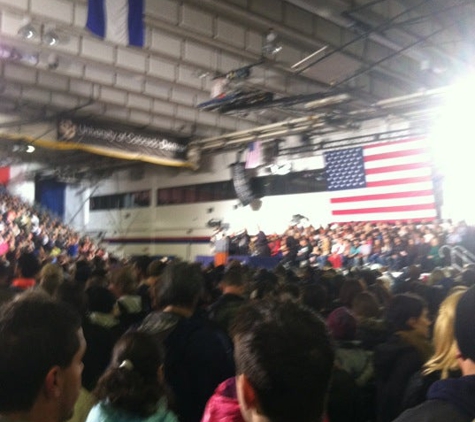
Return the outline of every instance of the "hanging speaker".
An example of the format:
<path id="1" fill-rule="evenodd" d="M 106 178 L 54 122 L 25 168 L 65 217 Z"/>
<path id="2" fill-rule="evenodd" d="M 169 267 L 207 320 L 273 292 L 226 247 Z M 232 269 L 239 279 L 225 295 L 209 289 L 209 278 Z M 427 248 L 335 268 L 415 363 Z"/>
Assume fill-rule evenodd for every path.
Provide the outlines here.
<path id="1" fill-rule="evenodd" d="M 250 185 L 249 179 L 246 174 L 245 169 L 245 164 L 243 163 L 237 162 L 231 165 L 232 178 L 234 189 L 237 197 L 244 206 L 250 204 L 255 198 Z"/>

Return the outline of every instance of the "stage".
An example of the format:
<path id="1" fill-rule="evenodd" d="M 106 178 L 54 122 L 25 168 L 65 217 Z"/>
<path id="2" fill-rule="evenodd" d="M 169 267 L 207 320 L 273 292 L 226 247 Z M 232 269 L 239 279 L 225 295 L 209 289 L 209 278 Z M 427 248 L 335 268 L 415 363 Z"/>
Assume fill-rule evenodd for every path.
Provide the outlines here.
<path id="1" fill-rule="evenodd" d="M 232 260 L 236 260 L 247 265 L 251 267 L 258 268 L 262 268 L 270 270 L 274 269 L 278 264 L 281 258 L 275 257 L 261 257 L 245 255 L 231 255 L 228 257 L 228 261 Z M 214 256 L 210 255 L 199 255 L 195 257 L 195 262 L 199 262 L 204 266 L 208 266 L 209 264 L 214 263 Z"/>

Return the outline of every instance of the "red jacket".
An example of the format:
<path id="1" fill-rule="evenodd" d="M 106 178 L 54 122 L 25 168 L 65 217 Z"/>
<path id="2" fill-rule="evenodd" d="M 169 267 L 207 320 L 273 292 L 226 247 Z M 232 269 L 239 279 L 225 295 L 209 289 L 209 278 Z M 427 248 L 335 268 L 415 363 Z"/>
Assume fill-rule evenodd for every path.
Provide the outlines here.
<path id="1" fill-rule="evenodd" d="M 214 393 L 207 403 L 201 422 L 245 422 L 241 414 L 237 397 L 235 382 L 235 377 L 228 379 L 220 384 L 216 389 Z"/>

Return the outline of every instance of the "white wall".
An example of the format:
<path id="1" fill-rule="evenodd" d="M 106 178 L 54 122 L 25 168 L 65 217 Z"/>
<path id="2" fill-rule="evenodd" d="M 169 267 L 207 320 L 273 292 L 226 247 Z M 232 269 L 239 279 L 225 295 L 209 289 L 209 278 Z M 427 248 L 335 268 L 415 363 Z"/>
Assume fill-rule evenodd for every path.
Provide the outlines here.
<path id="1" fill-rule="evenodd" d="M 180 186 L 227 180 L 231 179 L 230 165 L 236 161 L 236 153 L 223 153 L 208 159 L 202 169 L 196 172 L 188 170 L 150 166 L 143 166 L 143 177 L 139 180 L 131 180 L 131 170 L 126 170 L 115 173 L 112 177 L 101 182 L 94 195 L 102 195 L 148 189 L 152 189 L 152 206 L 145 208 L 115 210 L 91 211 L 87 231 L 96 234 L 102 231 L 106 238 L 144 239 L 144 243 L 128 243 L 109 245 L 120 254 L 166 254 L 177 255 L 187 259 L 192 259 L 199 254 L 209 254 L 209 243 L 186 242 L 186 238 L 200 238 L 212 236 L 212 230 L 205 225 L 211 219 L 217 219 L 230 224 L 230 231 L 237 231 L 247 228 L 250 233 L 257 233 L 259 227 L 268 233 L 283 232 L 294 214 L 302 214 L 308 217 L 313 224 L 330 222 L 330 212 L 327 193 L 289 195 L 285 197 L 275 196 L 261 198 L 258 206 L 241 206 L 238 200 L 234 200 L 183 205 L 155 206 L 157 188 Z M 320 156 L 294 160 L 294 171 L 317 169 L 323 167 L 323 160 Z M 152 238 L 182 238 L 182 243 L 153 243 Z"/>
<path id="2" fill-rule="evenodd" d="M 20 165 L 14 165 L 10 167 L 10 180 L 7 187 L 10 192 L 14 195 L 21 197 L 25 201 L 29 203 L 33 203 L 35 198 L 35 193 L 34 172 L 38 169 L 42 167 L 35 164 L 22 164 Z"/>
<path id="3" fill-rule="evenodd" d="M 67 185 L 65 191 L 65 211 L 64 222 L 79 231 L 85 231 L 87 228 L 89 213 L 89 196 L 90 188 L 79 185 Z"/>

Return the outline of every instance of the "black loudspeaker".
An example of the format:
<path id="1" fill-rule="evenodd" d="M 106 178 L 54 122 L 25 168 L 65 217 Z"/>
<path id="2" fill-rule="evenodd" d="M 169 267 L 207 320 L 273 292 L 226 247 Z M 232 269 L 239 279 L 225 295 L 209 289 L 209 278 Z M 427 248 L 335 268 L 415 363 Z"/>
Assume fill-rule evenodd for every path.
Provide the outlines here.
<path id="1" fill-rule="evenodd" d="M 251 188 L 250 183 L 245 171 L 245 164 L 238 162 L 231 165 L 232 178 L 233 182 L 234 189 L 237 196 L 241 203 L 245 206 L 251 203 L 255 198 L 254 194 Z"/>

